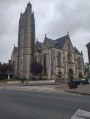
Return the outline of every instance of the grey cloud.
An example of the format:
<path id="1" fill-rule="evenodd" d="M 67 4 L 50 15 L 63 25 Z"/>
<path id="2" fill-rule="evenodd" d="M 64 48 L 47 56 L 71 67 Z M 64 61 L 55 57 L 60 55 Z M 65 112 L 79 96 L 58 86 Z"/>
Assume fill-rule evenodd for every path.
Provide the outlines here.
<path id="1" fill-rule="evenodd" d="M 58 2 L 55 5 L 55 9 L 53 17 L 49 23 L 48 21 L 48 29 L 47 27 L 48 32 L 52 32 L 54 31 L 54 34 L 55 32 L 57 33 L 61 32 L 60 31 L 65 33 L 66 30 L 66 32 L 69 31 L 72 33 L 77 31 L 77 30 L 82 28 L 83 29 L 90 30 L 89 24 L 90 18 L 89 11 L 88 11 L 90 7 L 88 6 L 90 6 L 90 2 L 85 2 L 87 0 L 82 0 L 83 2 L 79 1 L 77 5 L 75 1 L 75 4 L 70 0 L 66 0 L 68 1 L 62 1 L 60 5 Z M 70 6 L 69 4 L 70 2 L 74 4 L 74 5 Z M 54 29 L 53 31 L 52 29 L 52 25 L 53 23 L 53 29 Z M 82 4 L 79 3 L 81 2 Z"/>
<path id="2" fill-rule="evenodd" d="M 66 35 L 67 31 L 69 31 L 72 42 L 78 49 L 83 51 L 85 62 L 88 61 L 87 58 L 87 52 L 85 44 L 86 45 L 89 41 L 90 43 L 90 35 L 87 34 L 90 33 L 90 27 L 89 23 L 90 19 L 89 11 L 90 5 L 90 1 L 88 0 L 31 0 L 33 11 L 34 9 L 35 15 L 36 33 L 36 38 L 38 38 L 38 40 L 43 41 L 45 32 L 47 35 L 47 36 L 53 39 Z M 20 13 L 22 11 L 23 13 L 28 2 L 28 0 L 7 0 L 0 0 L 0 61 L 5 62 L 7 62 L 10 57 L 13 47 L 14 44 L 17 44 L 18 38 L 18 25 Z M 80 44 L 82 44 L 81 46 L 80 48 Z"/>

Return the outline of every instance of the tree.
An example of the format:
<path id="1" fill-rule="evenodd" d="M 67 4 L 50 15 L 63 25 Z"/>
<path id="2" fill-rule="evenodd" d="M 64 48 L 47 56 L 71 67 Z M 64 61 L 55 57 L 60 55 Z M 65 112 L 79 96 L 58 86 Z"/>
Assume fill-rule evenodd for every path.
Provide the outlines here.
<path id="1" fill-rule="evenodd" d="M 85 66 L 85 73 L 88 72 L 89 72 L 89 63 L 86 62 L 84 66 Z"/>
<path id="2" fill-rule="evenodd" d="M 0 74 L 2 71 L 2 64 L 0 62 Z"/>
<path id="3" fill-rule="evenodd" d="M 89 65 L 89 63 L 85 63 L 84 68 L 85 66 L 85 71 L 86 77 L 90 77 Z"/>
<path id="4" fill-rule="evenodd" d="M 10 79 L 10 74 L 12 74 L 13 68 L 13 64 L 10 63 L 10 65 L 9 63 L 7 67 L 8 79 Z"/>
<path id="5" fill-rule="evenodd" d="M 3 66 L 0 61 L 0 79 L 3 79 L 2 70 L 2 66 Z"/>
<path id="6" fill-rule="evenodd" d="M 3 79 L 4 79 L 7 69 L 7 64 L 0 64 L 0 74 L 1 74 Z"/>
<path id="7" fill-rule="evenodd" d="M 13 70 L 13 64 L 8 64 L 8 71 L 12 72 Z"/>
<path id="8" fill-rule="evenodd" d="M 33 61 L 35 62 L 32 62 L 31 66 L 30 64 L 30 70 L 31 68 L 30 72 L 35 76 L 36 76 L 42 73 L 43 68 L 41 64 L 37 62 Z"/>
<path id="9" fill-rule="evenodd" d="M 3 79 L 4 79 L 6 74 L 8 74 L 8 77 L 9 75 L 13 70 L 13 65 L 11 64 L 4 64 L 6 63 L 2 64 L 0 62 L 0 74 L 1 74 Z"/>

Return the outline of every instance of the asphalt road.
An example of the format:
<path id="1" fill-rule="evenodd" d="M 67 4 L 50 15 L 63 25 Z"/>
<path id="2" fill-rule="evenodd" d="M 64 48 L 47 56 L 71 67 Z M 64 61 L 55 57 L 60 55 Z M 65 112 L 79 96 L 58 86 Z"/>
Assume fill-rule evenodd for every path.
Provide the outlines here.
<path id="1" fill-rule="evenodd" d="M 75 95 L 67 94 L 63 94 L 45 93 L 32 92 L 26 91 L 19 91 L 3 89 L 0 89 L 0 119 L 70 119 L 75 112 L 79 109 L 87 111 L 90 111 L 90 96 Z"/>

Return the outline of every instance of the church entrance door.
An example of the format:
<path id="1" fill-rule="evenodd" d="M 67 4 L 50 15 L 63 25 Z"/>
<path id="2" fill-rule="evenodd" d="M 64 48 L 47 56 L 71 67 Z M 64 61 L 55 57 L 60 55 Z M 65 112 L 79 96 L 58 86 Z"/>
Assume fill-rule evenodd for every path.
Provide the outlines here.
<path id="1" fill-rule="evenodd" d="M 58 82 L 61 82 L 62 78 L 62 72 L 59 71 L 58 74 Z"/>
<path id="2" fill-rule="evenodd" d="M 73 80 L 73 71 L 74 70 L 70 69 L 68 71 L 68 76 L 69 80 Z"/>
<path id="3" fill-rule="evenodd" d="M 83 78 L 82 74 L 83 73 L 79 72 L 79 78 Z"/>

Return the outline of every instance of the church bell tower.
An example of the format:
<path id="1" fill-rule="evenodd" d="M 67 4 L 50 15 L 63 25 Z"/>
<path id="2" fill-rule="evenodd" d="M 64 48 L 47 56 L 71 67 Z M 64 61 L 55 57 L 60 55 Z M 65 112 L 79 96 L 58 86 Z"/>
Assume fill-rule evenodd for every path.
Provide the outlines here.
<path id="1" fill-rule="evenodd" d="M 21 12 L 19 23 L 18 39 L 18 49 L 17 64 L 17 73 L 18 77 L 29 79 L 30 77 L 30 64 L 32 63 L 33 59 L 34 52 L 35 40 L 35 23 L 34 16 L 34 12 L 32 12 L 32 6 L 30 2 L 27 5 L 27 6 L 24 13 L 22 14 Z"/>

